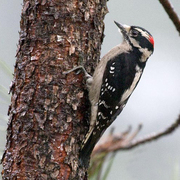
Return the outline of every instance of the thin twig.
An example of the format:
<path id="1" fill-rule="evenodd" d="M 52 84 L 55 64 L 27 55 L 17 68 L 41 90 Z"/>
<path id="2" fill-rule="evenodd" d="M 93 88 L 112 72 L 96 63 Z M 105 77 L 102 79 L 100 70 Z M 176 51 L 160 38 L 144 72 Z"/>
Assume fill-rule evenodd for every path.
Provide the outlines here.
<path id="1" fill-rule="evenodd" d="M 171 19 L 175 26 L 178 32 L 180 33 L 180 20 L 177 14 L 174 10 L 173 6 L 171 4 L 168 0 L 159 0 L 159 2 L 160 2 L 167 13 L 170 19 Z"/>
<path id="2" fill-rule="evenodd" d="M 180 114 L 178 118 L 173 124 L 172 124 L 167 128 L 164 130 L 157 133 L 152 133 L 154 134 L 148 135 L 148 136 L 138 140 L 130 142 L 129 144 L 124 146 L 125 147 L 121 147 L 121 150 L 126 149 L 131 149 L 140 145 L 151 141 L 156 140 L 162 137 L 171 133 L 179 127 L 180 123 Z"/>
<path id="3" fill-rule="evenodd" d="M 137 130 L 130 136 L 128 138 L 128 134 L 124 136 L 123 133 L 118 139 L 117 136 L 112 137 L 112 134 L 111 136 L 107 141 L 102 144 L 96 146 L 92 154 L 92 156 L 96 155 L 96 154 L 104 152 L 109 153 L 107 152 L 112 152 L 120 150 L 126 150 L 131 149 L 140 145 L 151 141 L 156 140 L 167 135 L 171 133 L 179 127 L 180 123 L 180 114 L 178 118 L 173 124 L 172 124 L 168 127 L 162 131 L 155 133 L 149 135 L 143 138 L 141 138 L 137 140 L 133 140 L 140 131 L 141 130 L 141 126 L 139 126 Z"/>

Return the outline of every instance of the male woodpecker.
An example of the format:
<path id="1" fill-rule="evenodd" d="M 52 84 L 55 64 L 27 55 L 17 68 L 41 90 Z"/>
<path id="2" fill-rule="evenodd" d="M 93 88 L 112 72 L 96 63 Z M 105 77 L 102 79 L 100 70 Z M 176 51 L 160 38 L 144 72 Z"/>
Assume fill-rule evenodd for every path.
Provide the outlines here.
<path id="1" fill-rule="evenodd" d="M 91 104 L 91 116 L 90 127 L 85 139 L 83 142 L 82 147 L 80 154 L 80 159 L 83 165 L 87 166 L 89 161 L 90 155 L 95 145 L 104 132 L 116 118 L 121 112 L 125 106 L 129 98 L 136 87 L 141 77 L 143 71 L 146 64 L 147 60 L 153 52 L 154 48 L 154 40 L 152 36 L 148 31 L 143 28 L 136 26 L 132 26 L 122 25 L 116 22 L 115 22 L 123 36 L 123 42 L 112 49 L 102 58 L 100 62 L 96 68 L 92 77 L 85 71 L 84 67 L 79 66 L 72 70 L 82 68 L 85 73 L 87 79 L 87 83 L 89 92 L 89 97 Z M 70 72 L 73 70 L 68 71 Z"/>

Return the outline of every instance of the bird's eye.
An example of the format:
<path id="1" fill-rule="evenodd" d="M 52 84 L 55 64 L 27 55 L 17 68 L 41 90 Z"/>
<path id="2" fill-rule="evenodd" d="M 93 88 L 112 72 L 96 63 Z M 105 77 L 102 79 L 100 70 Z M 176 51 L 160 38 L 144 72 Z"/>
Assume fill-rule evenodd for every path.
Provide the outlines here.
<path id="1" fill-rule="evenodd" d="M 131 35 L 136 37 L 139 33 L 137 30 L 132 30 L 131 34 L 133 34 Z"/>

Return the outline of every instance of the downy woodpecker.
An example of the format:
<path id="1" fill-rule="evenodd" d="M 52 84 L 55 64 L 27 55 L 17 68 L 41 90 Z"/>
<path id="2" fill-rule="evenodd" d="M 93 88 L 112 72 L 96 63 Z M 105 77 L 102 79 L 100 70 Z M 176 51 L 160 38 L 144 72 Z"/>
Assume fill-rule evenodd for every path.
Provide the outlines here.
<path id="1" fill-rule="evenodd" d="M 154 48 L 154 40 L 152 36 L 148 31 L 143 28 L 136 26 L 132 26 L 122 25 L 116 22 L 115 22 L 123 36 L 123 42 L 115 47 L 111 50 L 102 58 L 100 62 L 96 68 L 92 77 L 85 71 L 84 67 L 79 66 L 68 72 L 81 68 L 85 73 L 87 80 L 87 84 L 89 92 L 89 97 L 91 104 L 91 116 L 90 127 L 85 139 L 82 145 L 81 154 L 80 153 L 82 163 L 88 165 L 89 158 L 92 151 L 95 145 L 104 132 L 116 118 L 121 112 L 125 106 L 129 98 L 137 85 L 140 79 L 145 66 L 147 60 L 153 52 Z"/>

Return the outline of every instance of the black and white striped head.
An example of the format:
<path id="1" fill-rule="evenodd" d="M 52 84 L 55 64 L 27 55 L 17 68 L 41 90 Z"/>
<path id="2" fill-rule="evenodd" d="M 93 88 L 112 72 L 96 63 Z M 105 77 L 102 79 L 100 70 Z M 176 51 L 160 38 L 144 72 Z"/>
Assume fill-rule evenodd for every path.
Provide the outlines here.
<path id="1" fill-rule="evenodd" d="M 118 27 L 120 31 L 123 35 L 124 39 L 125 40 L 132 46 L 139 49 L 139 51 L 143 53 L 144 59 L 143 57 L 142 61 L 146 61 L 153 52 L 154 50 L 154 40 L 151 34 L 146 30 L 145 29 L 138 26 L 134 26 L 122 25 L 116 22 L 115 23 Z"/>

